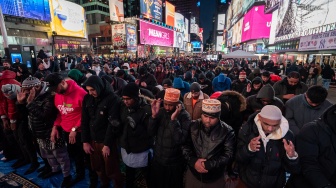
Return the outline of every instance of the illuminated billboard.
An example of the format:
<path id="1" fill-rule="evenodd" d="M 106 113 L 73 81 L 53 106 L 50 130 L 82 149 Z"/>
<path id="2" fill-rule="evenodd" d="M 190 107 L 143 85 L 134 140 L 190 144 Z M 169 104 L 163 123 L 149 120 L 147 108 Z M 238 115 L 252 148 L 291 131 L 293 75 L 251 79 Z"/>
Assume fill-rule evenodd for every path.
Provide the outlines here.
<path id="1" fill-rule="evenodd" d="M 287 40 L 317 33 L 326 32 L 334 28 L 328 24 L 335 24 L 336 12 L 331 8 L 336 7 L 336 0 L 318 0 L 312 1 L 308 0 L 294 1 L 289 1 L 281 0 L 279 4 L 278 13 L 278 17 L 276 29 L 276 37 L 275 42 L 280 41 Z"/>
<path id="2" fill-rule="evenodd" d="M 277 5 L 278 7 L 280 0 L 266 0 L 266 3 L 265 12 L 275 9 Z"/>
<path id="3" fill-rule="evenodd" d="M 264 5 L 260 5 L 262 6 L 255 6 L 252 8 L 245 14 L 243 22 L 242 38 L 241 41 L 244 42 L 249 40 L 265 38 L 269 38 L 272 18 L 272 14 L 265 14 L 264 11 Z"/>
<path id="4" fill-rule="evenodd" d="M 175 25 L 175 6 L 168 2 L 168 1 L 164 2 L 166 3 L 165 12 L 166 12 L 165 15 L 166 13 L 165 17 L 166 25 L 168 25 L 174 27 Z"/>
<path id="5" fill-rule="evenodd" d="M 184 37 L 183 33 L 174 31 L 175 37 L 174 43 L 173 47 L 176 47 L 182 49 L 180 50 L 184 50 Z"/>
<path id="6" fill-rule="evenodd" d="M 224 43 L 223 38 L 224 40 L 223 36 L 217 36 L 216 39 L 216 51 L 223 51 L 223 45 Z"/>
<path id="7" fill-rule="evenodd" d="M 274 44 L 275 41 L 276 27 L 278 16 L 278 10 L 274 10 L 276 11 L 272 12 L 272 18 L 271 27 L 269 40 L 269 44 Z"/>
<path id="8" fill-rule="evenodd" d="M 127 23 L 126 28 L 126 32 L 127 48 L 129 50 L 133 50 L 134 52 L 137 48 L 137 35 L 136 26 L 134 25 L 128 25 Z"/>
<path id="9" fill-rule="evenodd" d="M 125 48 L 127 46 L 126 37 L 126 33 L 125 24 L 114 24 L 116 25 L 112 25 L 112 42 L 113 46 L 115 46 L 121 48 Z"/>
<path id="10" fill-rule="evenodd" d="M 157 20 L 161 22 L 162 20 L 162 0 L 140 0 L 140 11 L 142 15 L 146 18 L 153 19 Z"/>
<path id="11" fill-rule="evenodd" d="M 184 30 L 184 23 L 185 25 L 184 21 L 184 17 L 183 15 L 179 13 L 175 13 L 175 27 L 181 32 L 185 31 Z"/>
<path id="12" fill-rule="evenodd" d="M 223 31 L 225 26 L 225 14 L 218 14 L 217 17 L 217 30 L 219 30 Z"/>
<path id="13" fill-rule="evenodd" d="M 56 31 L 57 35 L 66 36 L 79 37 L 83 38 L 87 38 L 85 11 L 83 7 L 77 4 L 68 1 L 62 0 L 51 0 L 51 15 L 52 13 L 51 20 L 51 25 L 52 31 Z"/>
<path id="14" fill-rule="evenodd" d="M 241 18 L 233 27 L 232 40 L 232 44 L 237 44 L 241 42 L 242 36 L 242 32 L 243 18 Z"/>
<path id="15" fill-rule="evenodd" d="M 151 23 L 140 20 L 140 39 L 139 39 L 141 44 L 148 45 L 167 46 L 172 47 L 174 43 L 174 31 Z"/>
<path id="16" fill-rule="evenodd" d="M 110 17 L 110 20 L 120 22 L 124 21 L 124 15 L 123 0 L 109 0 Z"/>
<path id="17" fill-rule="evenodd" d="M 185 41 L 189 42 L 189 21 L 186 17 L 185 19 L 184 30 L 184 37 Z"/>
<path id="18" fill-rule="evenodd" d="M 12 0 L 0 0 L 1 8 L 2 6 L 2 11 L 4 15 L 9 15 L 26 18 L 45 21 L 51 21 L 50 4 L 49 0 L 28 0 L 24 1 Z"/>
<path id="19" fill-rule="evenodd" d="M 317 34 L 314 35 L 301 37 L 300 40 L 299 51 L 321 50 L 325 50 L 336 49 L 336 31 L 331 31 L 329 32 L 328 32 Z"/>
<path id="20" fill-rule="evenodd" d="M 192 41 L 191 43 L 194 49 L 200 49 L 201 47 L 201 42 L 197 41 Z"/>

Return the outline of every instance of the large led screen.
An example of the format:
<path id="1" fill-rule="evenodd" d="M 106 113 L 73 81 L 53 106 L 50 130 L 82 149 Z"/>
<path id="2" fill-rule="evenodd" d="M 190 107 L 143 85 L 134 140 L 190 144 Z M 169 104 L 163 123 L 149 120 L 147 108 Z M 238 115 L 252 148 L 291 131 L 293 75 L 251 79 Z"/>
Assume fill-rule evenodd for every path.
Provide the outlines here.
<path id="1" fill-rule="evenodd" d="M 336 49 L 336 30 L 328 32 L 313 35 L 309 36 L 305 36 L 300 38 L 299 52 L 300 51 L 321 50 L 325 50 Z"/>
<path id="2" fill-rule="evenodd" d="M 237 44 L 241 42 L 242 36 L 242 32 L 243 18 L 241 18 L 233 27 L 233 31 L 232 42 L 233 44 Z"/>
<path id="3" fill-rule="evenodd" d="M 136 26 L 134 25 L 126 25 L 126 32 L 127 48 L 129 50 L 133 50 L 134 52 L 137 48 L 137 35 Z"/>
<path id="4" fill-rule="evenodd" d="M 157 20 L 161 22 L 162 20 L 162 0 L 140 0 L 140 11 L 142 15 L 146 18 L 153 19 Z"/>
<path id="5" fill-rule="evenodd" d="M 184 37 L 183 33 L 174 31 L 175 37 L 174 43 L 174 47 L 176 47 L 180 49 L 180 50 L 184 50 Z"/>
<path id="6" fill-rule="evenodd" d="M 166 46 L 172 47 L 174 43 L 174 31 L 151 23 L 140 20 L 140 39 L 139 39 L 141 44 L 149 45 Z"/>
<path id="7" fill-rule="evenodd" d="M 219 30 L 223 31 L 225 26 L 225 14 L 218 14 L 217 17 L 217 30 Z"/>
<path id="8" fill-rule="evenodd" d="M 112 42 L 113 46 L 124 48 L 127 46 L 126 37 L 126 31 L 125 24 L 114 24 L 116 25 L 112 25 Z"/>
<path id="9" fill-rule="evenodd" d="M 45 21 L 50 21 L 51 17 L 49 0 L 20 0 L 22 1 L 16 0 L 0 0 L 0 3 L 2 8 L 3 14 L 8 15 L 33 19 Z"/>
<path id="10" fill-rule="evenodd" d="M 168 2 L 168 1 L 164 2 L 166 3 L 166 10 L 165 8 L 166 12 L 165 14 L 166 18 L 165 16 L 166 20 L 166 25 L 168 25 L 174 27 L 175 25 L 175 6 Z"/>
<path id="11" fill-rule="evenodd" d="M 223 51 L 223 45 L 224 43 L 223 38 L 224 40 L 223 36 L 217 36 L 216 39 L 216 51 Z"/>
<path id="12" fill-rule="evenodd" d="M 185 41 L 189 42 L 189 21 L 186 17 L 185 19 L 184 30 L 184 37 Z"/>
<path id="13" fill-rule="evenodd" d="M 275 40 L 276 29 L 276 25 L 278 17 L 278 10 L 274 10 L 276 11 L 272 12 L 272 20 L 270 34 L 269 40 L 269 44 L 274 44 Z"/>
<path id="14" fill-rule="evenodd" d="M 175 27 L 181 31 L 179 32 L 183 32 L 184 30 L 184 23 L 185 25 L 184 21 L 184 17 L 183 15 L 179 13 L 175 13 Z"/>
<path id="15" fill-rule="evenodd" d="M 324 27 L 322 30 L 316 28 L 325 25 L 335 23 L 336 13 L 334 9 L 336 6 L 336 0 L 314 0 L 316 1 L 308 0 L 293 1 L 285 0 L 280 0 L 279 4 L 277 25 L 275 42 L 308 35 L 314 34 L 315 31 L 323 32 L 327 31 L 328 27 Z"/>
<path id="16" fill-rule="evenodd" d="M 124 21 L 124 15 L 123 0 L 109 0 L 110 17 L 111 20 L 114 21 L 120 22 Z"/>
<path id="17" fill-rule="evenodd" d="M 201 47 L 201 42 L 197 41 L 192 41 L 191 43 L 194 49 L 200 49 Z"/>
<path id="18" fill-rule="evenodd" d="M 264 38 L 269 38 L 270 34 L 270 30 L 272 18 L 272 14 L 265 14 L 264 11 L 264 5 L 260 5 L 262 6 L 255 6 L 248 11 L 244 17 L 242 35 L 242 42 L 248 41 L 248 40 Z"/>
<path id="19" fill-rule="evenodd" d="M 51 9 L 52 17 L 51 15 L 52 21 L 51 26 L 53 31 L 54 31 L 58 34 L 56 35 L 69 36 L 85 38 L 87 37 L 86 22 L 85 15 L 85 11 L 83 7 L 74 3 L 68 1 L 62 0 L 51 0 Z"/>

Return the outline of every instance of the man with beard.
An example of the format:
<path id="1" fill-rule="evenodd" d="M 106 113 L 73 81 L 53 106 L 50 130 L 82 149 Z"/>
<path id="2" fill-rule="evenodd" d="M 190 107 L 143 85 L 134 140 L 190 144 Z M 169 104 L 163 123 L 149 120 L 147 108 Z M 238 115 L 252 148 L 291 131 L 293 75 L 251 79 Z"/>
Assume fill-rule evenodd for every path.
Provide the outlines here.
<path id="1" fill-rule="evenodd" d="M 192 121 L 186 144 L 182 146 L 183 153 L 188 164 L 188 169 L 186 175 L 186 188 L 202 188 L 225 187 L 225 182 L 224 175 L 225 169 L 234 155 L 235 141 L 235 135 L 233 129 L 228 125 L 222 121 L 220 121 L 221 107 L 221 102 L 215 99 L 206 99 L 202 101 L 202 113 L 201 118 L 194 121 Z"/>
<path id="2" fill-rule="evenodd" d="M 300 82 L 300 75 L 298 72 L 292 71 L 294 72 L 289 73 L 287 77 L 282 80 L 275 83 L 273 87 L 275 91 L 275 96 L 281 99 L 284 103 L 290 99 L 297 95 L 302 94 L 307 91 L 308 88 L 306 84 L 302 82 Z"/>
<path id="3" fill-rule="evenodd" d="M 74 159 L 76 167 L 76 176 L 72 184 L 74 184 L 80 181 L 85 178 L 84 153 L 81 140 L 81 116 L 82 102 L 85 95 L 87 94 L 85 90 L 78 85 L 74 80 L 70 79 L 65 79 L 58 73 L 52 73 L 46 77 L 46 80 L 49 84 L 49 92 L 55 92 L 55 97 L 54 102 L 55 106 L 58 110 L 57 116 L 50 136 L 52 141 L 55 142 L 56 138 L 62 136 L 67 144 L 67 148 L 70 158 Z M 63 130 L 60 134 L 58 130 L 60 126 Z"/>
<path id="4" fill-rule="evenodd" d="M 212 82 L 207 78 L 206 77 L 204 73 L 203 73 L 199 74 L 199 76 L 198 82 L 201 86 L 201 88 L 202 92 L 208 95 L 209 96 L 213 93 L 212 86 Z"/>
<path id="5" fill-rule="evenodd" d="M 12 67 L 10 62 L 6 60 L 3 62 L 3 70 L 1 71 L 9 70 L 15 72 L 17 71 Z"/>
<path id="6" fill-rule="evenodd" d="M 179 100 L 180 94 L 179 90 L 172 88 L 167 88 L 164 97 L 164 107 L 160 108 L 161 99 L 152 101 L 152 115 L 149 120 L 148 129 L 150 136 L 155 136 L 154 155 L 150 172 L 149 188 L 183 188 L 183 173 L 185 169 L 185 162 L 180 148 L 185 141 L 187 136 L 190 124 L 190 117 Z"/>
<path id="7" fill-rule="evenodd" d="M 202 102 L 205 99 L 209 99 L 209 96 L 201 91 L 201 86 L 196 82 L 195 82 L 191 84 L 190 88 L 190 92 L 185 94 L 184 97 L 184 103 L 186 111 L 190 114 L 192 120 L 195 120 L 201 118 L 202 110 L 201 112 Z"/>

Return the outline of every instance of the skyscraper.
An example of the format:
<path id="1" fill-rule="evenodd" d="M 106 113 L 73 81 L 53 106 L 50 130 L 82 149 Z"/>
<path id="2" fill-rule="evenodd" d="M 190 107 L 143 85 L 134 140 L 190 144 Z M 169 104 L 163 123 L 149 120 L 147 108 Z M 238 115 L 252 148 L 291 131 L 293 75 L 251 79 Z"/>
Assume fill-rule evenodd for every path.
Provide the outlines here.
<path id="1" fill-rule="evenodd" d="M 167 0 L 170 2 L 174 5 L 175 5 L 175 11 L 182 14 L 185 17 L 190 20 L 191 17 L 195 17 L 196 19 L 196 23 L 200 23 L 199 21 L 200 11 L 198 6 L 197 5 L 200 0 Z"/>

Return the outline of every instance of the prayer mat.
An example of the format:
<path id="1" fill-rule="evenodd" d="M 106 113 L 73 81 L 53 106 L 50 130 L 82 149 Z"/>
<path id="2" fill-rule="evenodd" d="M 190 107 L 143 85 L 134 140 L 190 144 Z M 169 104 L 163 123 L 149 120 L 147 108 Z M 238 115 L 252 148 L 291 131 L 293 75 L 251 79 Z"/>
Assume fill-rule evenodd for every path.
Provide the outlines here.
<path id="1" fill-rule="evenodd" d="M 25 178 L 13 172 L 10 173 L 5 175 L 1 177 L 0 178 L 0 187 L 3 188 L 40 188 L 39 186 Z"/>

